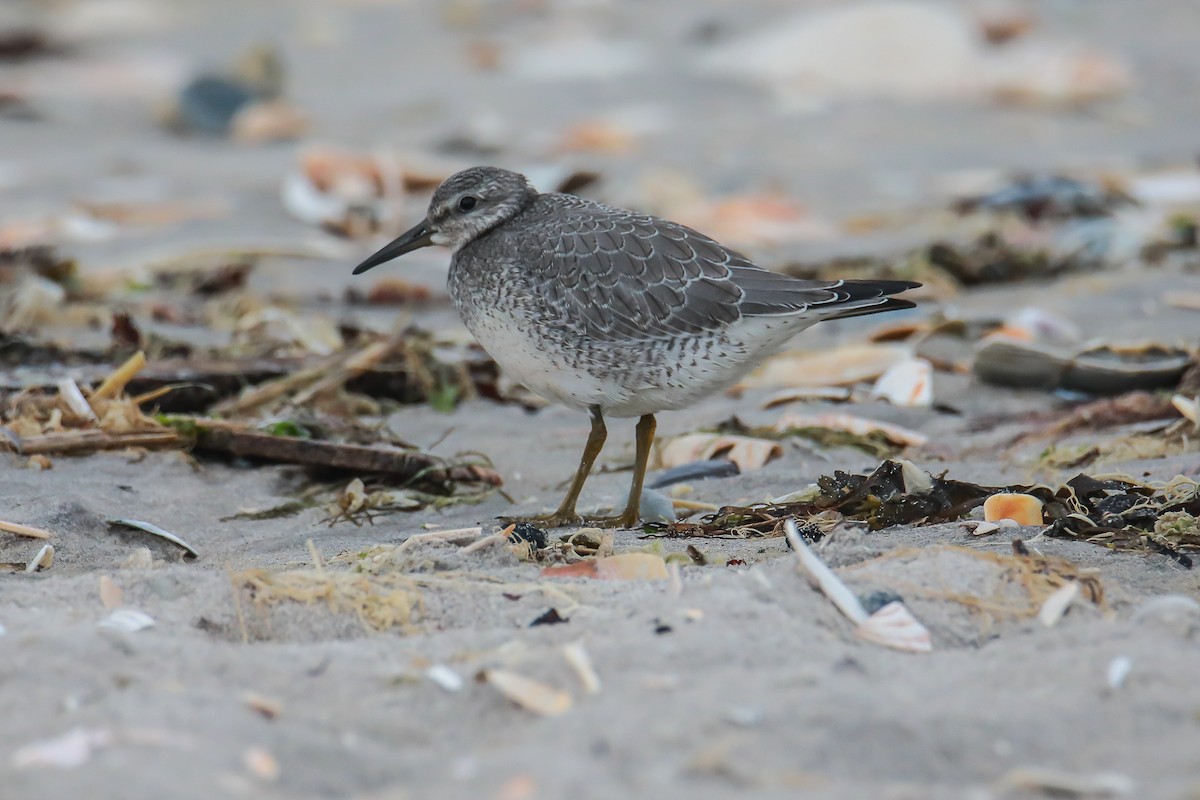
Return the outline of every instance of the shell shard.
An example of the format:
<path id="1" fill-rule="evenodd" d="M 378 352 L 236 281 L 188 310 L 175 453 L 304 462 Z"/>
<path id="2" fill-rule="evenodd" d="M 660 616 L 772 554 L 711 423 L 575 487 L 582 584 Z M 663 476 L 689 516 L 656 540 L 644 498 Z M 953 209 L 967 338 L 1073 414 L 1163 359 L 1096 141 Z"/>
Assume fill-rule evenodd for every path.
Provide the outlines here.
<path id="1" fill-rule="evenodd" d="M 916 653 L 932 653 L 932 638 L 928 629 L 918 621 L 900 601 L 893 601 L 884 606 L 873 614 L 854 631 L 857 636 L 867 641 L 901 651 Z"/>

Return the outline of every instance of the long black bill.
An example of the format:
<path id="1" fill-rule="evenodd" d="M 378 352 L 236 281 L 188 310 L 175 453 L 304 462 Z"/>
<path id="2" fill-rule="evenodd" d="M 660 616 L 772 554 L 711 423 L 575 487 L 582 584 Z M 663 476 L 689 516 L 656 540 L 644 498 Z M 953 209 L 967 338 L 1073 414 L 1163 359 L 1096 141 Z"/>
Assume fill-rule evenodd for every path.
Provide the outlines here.
<path id="1" fill-rule="evenodd" d="M 431 245 L 432 232 L 428 220 L 424 220 L 406 232 L 365 260 L 353 270 L 353 274 L 357 275 L 412 251 Z"/>

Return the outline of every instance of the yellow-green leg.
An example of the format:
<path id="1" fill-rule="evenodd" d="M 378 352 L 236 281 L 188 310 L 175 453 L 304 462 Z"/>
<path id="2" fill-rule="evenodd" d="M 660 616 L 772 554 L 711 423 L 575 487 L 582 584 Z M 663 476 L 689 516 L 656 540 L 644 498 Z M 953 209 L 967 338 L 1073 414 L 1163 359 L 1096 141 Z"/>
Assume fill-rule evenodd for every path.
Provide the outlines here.
<path id="1" fill-rule="evenodd" d="M 518 522 L 525 522 L 546 527 L 559 527 L 581 523 L 584 519 L 576 512 L 576 506 L 579 496 L 596 460 L 606 442 L 607 432 L 599 406 L 594 406 L 589 409 L 592 424 L 590 433 L 575 475 L 566 495 L 555 512 L 551 514 L 529 517 L 505 517 L 501 520 L 506 524 Z"/>
<path id="2" fill-rule="evenodd" d="M 640 498 L 643 488 L 648 461 L 656 430 L 656 419 L 651 413 L 641 416 L 636 427 L 636 451 L 633 476 L 629 495 L 625 509 L 621 514 L 613 517 L 587 518 L 589 523 L 607 527 L 631 528 L 637 525 L 640 518 Z"/>

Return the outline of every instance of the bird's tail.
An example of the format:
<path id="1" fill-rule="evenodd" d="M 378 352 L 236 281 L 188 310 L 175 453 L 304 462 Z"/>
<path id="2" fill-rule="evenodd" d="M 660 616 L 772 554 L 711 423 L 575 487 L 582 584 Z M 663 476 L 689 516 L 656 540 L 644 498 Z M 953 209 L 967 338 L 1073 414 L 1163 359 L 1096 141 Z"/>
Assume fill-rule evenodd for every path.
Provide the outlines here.
<path id="1" fill-rule="evenodd" d="M 894 298 L 889 296 L 922 286 L 918 282 L 898 280 L 847 280 L 839 283 L 834 290 L 846 295 L 829 306 L 828 311 L 820 316 L 822 320 L 835 320 L 905 309 L 915 308 L 916 304 L 908 300 Z"/>

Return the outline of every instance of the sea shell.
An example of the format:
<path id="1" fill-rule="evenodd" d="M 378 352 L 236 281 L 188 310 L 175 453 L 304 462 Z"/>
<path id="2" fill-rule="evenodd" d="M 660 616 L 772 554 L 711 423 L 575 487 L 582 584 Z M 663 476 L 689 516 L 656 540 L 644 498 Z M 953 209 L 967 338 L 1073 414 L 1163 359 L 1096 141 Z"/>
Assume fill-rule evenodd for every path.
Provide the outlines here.
<path id="1" fill-rule="evenodd" d="M 778 441 L 740 436 L 716 434 L 696 433 L 682 436 L 672 440 L 660 451 L 660 465 L 666 469 L 696 461 L 711 459 L 720 455 L 736 464 L 741 472 L 759 469 L 772 459 L 783 455 L 784 449 Z"/>
<path id="2" fill-rule="evenodd" d="M 1020 525 L 1034 526 L 1041 525 L 1043 521 L 1042 514 L 1043 504 L 1041 500 L 1031 495 L 1015 493 L 999 493 L 989 496 L 984 503 L 984 517 L 986 522 L 997 522 L 1001 520 L 1012 520 Z"/>
<path id="3" fill-rule="evenodd" d="M 1178 394 L 1172 397 L 1172 405 L 1181 415 L 1195 426 L 1200 428 L 1200 398 L 1188 398 L 1181 394 Z"/>
<path id="4" fill-rule="evenodd" d="M 846 386 L 876 379 L 893 366 L 910 358 L 910 350 L 903 346 L 883 344 L 846 344 L 831 350 L 786 352 L 770 359 L 748 376 L 742 385 L 749 387 L 765 387 L 820 388 Z"/>
<path id="5" fill-rule="evenodd" d="M 585 692 L 589 694 L 594 694 L 599 692 L 601 688 L 601 682 L 593 666 L 590 658 L 582 642 L 576 641 L 563 646 L 562 651 L 565 659 L 575 671 Z"/>
<path id="6" fill-rule="evenodd" d="M 605 580 L 665 580 L 669 577 L 664 559 L 660 556 L 650 553 L 623 553 L 610 556 L 585 560 L 572 564 L 547 566 L 542 571 L 542 575 L 550 577 L 589 577 Z"/>
<path id="7" fill-rule="evenodd" d="M 930 407 L 933 402 L 933 368 L 930 362 L 922 358 L 909 358 L 890 367 L 876 382 L 872 390 L 872 396 L 885 399 L 894 405 L 902 407 Z"/>
<path id="8" fill-rule="evenodd" d="M 933 652 L 931 633 L 920 622 L 915 619 L 901 601 L 894 601 L 884 606 L 873 614 L 855 630 L 856 635 L 865 640 L 895 649 L 915 653 L 924 653 Z"/>
<path id="9" fill-rule="evenodd" d="M 111 610 L 118 608 L 123 603 L 124 591 L 109 575 L 102 575 L 99 580 L 99 593 L 100 599 L 105 608 Z"/>
<path id="10" fill-rule="evenodd" d="M 1106 681 L 1110 689 L 1116 690 L 1122 686 L 1132 669 L 1133 663 L 1131 658 L 1127 656 L 1117 656 L 1111 660 L 1106 671 Z"/>
<path id="11" fill-rule="evenodd" d="M 495 688 L 508 699 L 524 709 L 541 716 L 556 716 L 566 712 L 573 706 L 573 700 L 569 694 L 543 683 L 510 671 L 499 669 L 488 669 L 483 674 L 484 681 Z"/>
<path id="12" fill-rule="evenodd" d="M 154 619 L 140 610 L 129 608 L 120 608 L 99 623 L 100 627 L 131 633 L 143 630 L 155 625 Z"/>
<path id="13" fill-rule="evenodd" d="M 892 442 L 901 446 L 919 446 L 927 442 L 928 438 L 922 434 L 900 426 L 843 413 L 833 413 L 813 415 L 803 415 L 791 413 L 783 415 L 773 427 L 780 432 L 795 428 L 818 427 L 844 431 L 859 436 L 866 436 L 874 432 L 881 432 Z"/>
<path id="14" fill-rule="evenodd" d="M 761 403 L 764 410 L 796 402 L 845 402 L 850 400 L 852 396 L 851 389 L 844 387 L 795 387 L 781 390 L 770 395 Z"/>
<path id="15" fill-rule="evenodd" d="M 449 692 L 458 692 L 464 687 L 465 682 L 461 675 L 451 668 L 443 664 L 434 664 L 426 670 L 425 677 L 443 689 Z"/>
<path id="16" fill-rule="evenodd" d="M 1076 581 L 1070 581 L 1051 594 L 1043 603 L 1038 615 L 1040 621 L 1047 627 L 1052 627 L 1063 617 L 1070 606 L 1080 594 L 1080 584 Z"/>
<path id="17" fill-rule="evenodd" d="M 55 550 L 54 546 L 50 544 L 45 544 L 39 551 L 28 563 L 25 570 L 26 573 L 33 573 L 44 569 L 48 569 L 52 566 L 54 558 Z"/>
<path id="18" fill-rule="evenodd" d="M 788 519 L 784 525 L 785 536 L 789 544 L 796 553 L 800 565 L 808 574 L 821 592 L 826 595 L 845 616 L 860 627 L 867 622 L 869 616 L 859 599 L 804 541 L 800 535 L 793 519 Z"/>

